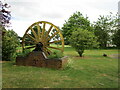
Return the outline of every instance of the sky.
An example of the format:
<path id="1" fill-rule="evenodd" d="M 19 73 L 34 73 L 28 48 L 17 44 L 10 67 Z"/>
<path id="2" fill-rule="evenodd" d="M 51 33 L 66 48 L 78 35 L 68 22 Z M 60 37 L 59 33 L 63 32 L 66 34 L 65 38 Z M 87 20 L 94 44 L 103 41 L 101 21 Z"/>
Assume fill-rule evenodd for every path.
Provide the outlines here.
<path id="1" fill-rule="evenodd" d="M 19 36 L 23 36 L 28 27 L 35 22 L 40 21 L 47 21 L 52 23 L 57 26 L 62 27 L 65 22 L 65 20 L 67 21 L 70 16 L 77 11 L 81 12 L 85 17 L 88 16 L 90 21 L 93 22 L 98 20 L 99 15 L 109 15 L 110 12 L 114 13 L 115 15 L 118 11 L 118 4 L 119 0 L 2 0 L 2 2 L 6 2 L 11 6 L 9 10 L 11 11 L 11 15 L 12 17 L 10 23 L 11 21 L 11 26 L 10 28 L 14 30 Z"/>

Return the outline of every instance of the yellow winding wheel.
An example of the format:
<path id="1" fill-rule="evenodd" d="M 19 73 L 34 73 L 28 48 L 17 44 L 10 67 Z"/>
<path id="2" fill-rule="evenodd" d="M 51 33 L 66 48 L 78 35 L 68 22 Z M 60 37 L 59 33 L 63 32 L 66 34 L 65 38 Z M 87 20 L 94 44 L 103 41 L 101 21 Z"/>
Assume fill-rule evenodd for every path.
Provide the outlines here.
<path id="1" fill-rule="evenodd" d="M 64 48 L 64 39 L 61 32 L 58 27 L 49 22 L 44 21 L 41 21 L 33 23 L 30 27 L 29 26 L 25 33 L 22 40 L 22 46 L 23 50 L 33 48 L 37 47 L 36 46 L 36 44 L 41 43 L 43 44 L 43 51 L 45 54 L 47 56 L 51 54 L 53 49 L 58 50 L 62 52 L 63 52 Z M 27 46 L 28 42 L 30 45 L 31 46 Z M 59 44 L 59 46 L 57 45 L 55 44 Z"/>

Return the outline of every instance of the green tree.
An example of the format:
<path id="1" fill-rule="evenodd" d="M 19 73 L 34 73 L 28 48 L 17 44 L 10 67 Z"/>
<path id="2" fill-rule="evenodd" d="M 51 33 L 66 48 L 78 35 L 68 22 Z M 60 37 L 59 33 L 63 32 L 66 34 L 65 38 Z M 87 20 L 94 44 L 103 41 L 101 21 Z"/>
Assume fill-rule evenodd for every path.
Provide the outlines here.
<path id="1" fill-rule="evenodd" d="M 114 44 L 116 45 L 119 50 L 120 48 L 120 40 L 119 42 L 120 36 L 120 28 L 119 26 L 118 31 L 115 32 L 112 39 Z"/>
<path id="2" fill-rule="evenodd" d="M 70 43 L 72 47 L 76 48 L 75 49 L 78 53 L 80 57 L 82 57 L 82 53 L 83 54 L 85 49 L 93 48 L 94 47 L 98 47 L 98 44 L 97 39 L 94 34 L 94 33 L 91 32 L 87 30 L 84 30 L 80 28 L 77 29 L 77 30 L 73 32 L 71 38 L 68 40 L 72 43 Z"/>
<path id="3" fill-rule="evenodd" d="M 65 23 L 63 25 L 62 30 L 65 42 L 65 44 L 69 44 L 70 42 L 69 41 L 70 36 L 71 38 L 72 32 L 73 32 L 77 29 L 79 28 L 91 31 L 92 29 L 92 27 L 90 25 L 90 20 L 89 22 L 88 17 L 84 17 L 80 12 L 77 12 L 75 13 L 71 16 L 70 17 L 67 22 L 66 20 Z"/>
<path id="4" fill-rule="evenodd" d="M 13 30 L 10 30 L 6 31 L 6 32 L 2 38 L 2 60 L 9 61 L 15 58 L 16 50 L 16 49 L 19 45 L 19 41 L 17 33 L 16 34 Z"/>
<path id="5" fill-rule="evenodd" d="M 9 26 L 10 22 L 9 22 L 11 18 L 10 10 L 9 12 L 8 10 L 10 6 L 6 3 L 4 5 L 0 0 L 0 26 L 7 27 L 5 26 Z"/>
<path id="6" fill-rule="evenodd" d="M 96 22 L 94 22 L 94 32 L 97 37 L 98 37 L 98 41 L 101 48 L 106 48 L 108 43 L 112 44 L 112 36 L 115 32 L 117 29 L 116 30 L 117 26 L 118 18 L 117 19 L 117 14 L 115 15 L 114 16 L 111 12 L 110 15 L 105 16 L 101 16 L 100 14 L 100 16 Z"/>

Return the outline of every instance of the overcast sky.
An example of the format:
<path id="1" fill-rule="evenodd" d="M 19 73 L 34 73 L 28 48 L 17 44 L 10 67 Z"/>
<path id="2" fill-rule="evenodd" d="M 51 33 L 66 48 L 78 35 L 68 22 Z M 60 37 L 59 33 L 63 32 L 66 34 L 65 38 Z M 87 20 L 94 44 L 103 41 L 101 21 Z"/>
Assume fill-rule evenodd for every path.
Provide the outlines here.
<path id="1" fill-rule="evenodd" d="M 40 21 L 47 21 L 52 23 L 56 25 L 57 26 L 62 27 L 62 26 L 65 22 L 74 12 L 79 11 L 85 16 L 87 15 L 89 18 L 89 19 L 91 22 L 96 21 L 100 14 L 101 15 L 108 15 L 110 11 L 116 14 L 118 11 L 118 4 L 119 0 L 1 0 L 7 2 L 11 7 L 10 9 L 12 17 L 11 20 L 11 27 L 19 36 L 23 36 L 24 33 L 29 26 L 35 22 Z"/>

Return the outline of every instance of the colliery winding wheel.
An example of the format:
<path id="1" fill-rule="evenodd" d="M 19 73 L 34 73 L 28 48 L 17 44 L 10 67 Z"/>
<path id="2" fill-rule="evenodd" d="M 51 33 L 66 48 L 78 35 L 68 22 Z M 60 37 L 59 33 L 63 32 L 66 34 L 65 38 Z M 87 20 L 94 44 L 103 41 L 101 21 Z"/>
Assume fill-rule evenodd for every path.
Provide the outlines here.
<path id="1" fill-rule="evenodd" d="M 29 26 L 25 33 L 22 40 L 22 44 L 23 52 L 25 49 L 29 49 L 37 47 L 35 46 L 39 44 L 42 46 L 42 49 L 46 56 L 50 55 L 51 54 L 53 49 L 58 50 L 62 52 L 63 52 L 64 48 L 64 39 L 61 32 L 58 27 L 53 24 L 49 22 L 44 21 L 41 21 L 33 23 L 30 27 Z M 59 44 L 60 45 L 59 47 L 55 44 Z M 30 46 L 27 46 L 28 42 Z"/>

